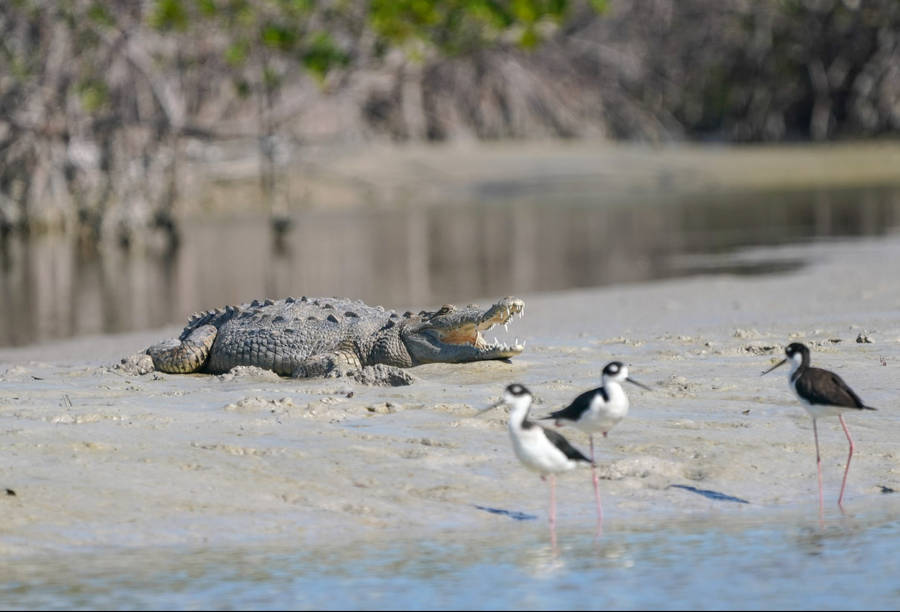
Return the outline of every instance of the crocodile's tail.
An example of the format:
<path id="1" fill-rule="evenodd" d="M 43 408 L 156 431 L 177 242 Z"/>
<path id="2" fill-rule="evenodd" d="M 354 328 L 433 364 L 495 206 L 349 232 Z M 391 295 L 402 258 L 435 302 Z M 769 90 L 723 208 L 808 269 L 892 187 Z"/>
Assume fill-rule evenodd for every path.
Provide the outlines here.
<path id="1" fill-rule="evenodd" d="M 190 330 L 186 328 L 180 339 L 171 339 L 155 345 L 148 348 L 146 352 L 152 358 L 154 366 L 157 370 L 170 373 L 189 373 L 197 371 L 205 364 L 218 331 L 214 325 L 204 324 Z"/>

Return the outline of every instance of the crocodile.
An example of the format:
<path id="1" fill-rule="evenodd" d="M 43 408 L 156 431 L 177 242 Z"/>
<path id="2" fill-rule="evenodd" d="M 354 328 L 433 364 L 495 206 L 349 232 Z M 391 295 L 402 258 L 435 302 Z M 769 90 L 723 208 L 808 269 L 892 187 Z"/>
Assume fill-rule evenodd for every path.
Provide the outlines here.
<path id="1" fill-rule="evenodd" d="M 486 341 L 481 333 L 496 325 L 507 325 L 514 315 L 524 315 L 524 301 L 514 297 L 504 297 L 486 309 L 473 305 L 458 308 L 447 303 L 438 310 L 400 313 L 342 298 L 288 298 L 276 301 L 269 299 L 197 313 L 191 316 L 180 336 L 151 346 L 144 352 L 151 358 L 154 369 L 169 373 L 203 372 L 213 374 L 225 373 L 237 366 L 254 366 L 297 378 L 350 376 L 371 384 L 408 385 L 414 379 L 401 369 L 429 363 L 453 363 L 505 359 L 518 355 L 524 350 L 524 345 Z"/>

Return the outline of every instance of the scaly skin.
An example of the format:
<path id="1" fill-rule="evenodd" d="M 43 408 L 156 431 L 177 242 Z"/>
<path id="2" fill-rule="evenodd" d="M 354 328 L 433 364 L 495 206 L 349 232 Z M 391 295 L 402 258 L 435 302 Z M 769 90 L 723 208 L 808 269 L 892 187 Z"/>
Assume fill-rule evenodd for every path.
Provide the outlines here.
<path id="1" fill-rule="evenodd" d="M 268 300 L 194 314 L 178 339 L 168 340 L 147 349 L 156 370 L 173 373 L 207 372 L 220 374 L 240 365 L 269 369 L 281 375 L 299 377 L 351 375 L 367 367 L 379 365 L 391 368 L 405 368 L 432 362 L 454 363 L 514 357 L 523 351 L 522 345 L 487 344 L 480 333 L 497 324 L 506 324 L 516 314 L 522 314 L 524 307 L 522 300 L 508 296 L 485 310 L 473 305 L 463 308 L 445 305 L 439 311 L 400 314 L 346 299 L 305 297 L 300 299 Z M 390 372 L 382 367 L 379 373 Z"/>

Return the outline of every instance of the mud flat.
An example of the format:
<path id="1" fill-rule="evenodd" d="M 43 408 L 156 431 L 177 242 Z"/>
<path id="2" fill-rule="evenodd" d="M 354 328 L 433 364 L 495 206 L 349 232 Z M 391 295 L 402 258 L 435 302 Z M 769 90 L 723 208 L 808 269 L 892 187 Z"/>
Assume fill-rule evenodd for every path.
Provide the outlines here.
<path id="1" fill-rule="evenodd" d="M 546 491 L 536 476 L 520 468 L 510 449 L 503 412 L 474 417 L 512 381 L 523 382 L 537 394 L 536 414 L 548 412 L 597 383 L 604 363 L 615 358 L 630 364 L 632 376 L 655 389 L 651 393 L 630 387 L 631 413 L 598 447 L 608 528 L 692 517 L 719 520 L 795 508 L 815 520 L 815 463 L 811 421 L 788 389 L 782 369 L 762 379 L 759 374 L 781 356 L 785 344 L 796 339 L 812 346 L 814 364 L 837 371 L 878 411 L 846 418 L 857 443 L 848 485 L 847 512 L 896 501 L 887 491 L 900 489 L 898 382 L 900 375 L 900 236 L 874 240 L 834 242 L 746 252 L 743 256 L 806 261 L 809 265 L 789 273 L 760 277 L 716 276 L 526 296 L 526 316 L 510 327 L 509 336 L 527 340 L 526 353 L 510 362 L 422 366 L 411 371 L 420 380 L 406 388 L 367 387 L 339 379 L 292 381 L 252 371 L 231 375 L 133 375 L 116 368 L 119 359 L 179 330 L 171 328 L 147 333 L 83 338 L 51 344 L 0 350 L 0 486 L 0 553 L 9 556 L 107 546 L 208 545 L 277 540 L 309 545 L 411 534 L 500 528 L 521 515 L 537 516 L 533 529 L 545 529 Z M 594 510 L 588 470 L 560 478 L 560 529 L 591 522 Z M 833 520 L 847 446 L 836 419 L 821 427 L 828 520 Z M 587 449 L 586 435 L 563 430 L 575 444 Z"/>

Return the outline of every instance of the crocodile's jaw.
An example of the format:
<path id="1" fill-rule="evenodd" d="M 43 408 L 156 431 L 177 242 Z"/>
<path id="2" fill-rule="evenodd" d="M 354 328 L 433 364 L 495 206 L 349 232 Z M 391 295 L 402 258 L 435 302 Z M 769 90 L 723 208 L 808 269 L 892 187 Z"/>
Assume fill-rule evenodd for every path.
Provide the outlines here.
<path id="1" fill-rule="evenodd" d="M 511 358 L 523 352 L 525 345 L 517 343 L 488 342 L 482 334 L 496 325 L 508 325 L 515 315 L 524 316 L 524 302 L 516 298 L 505 298 L 485 311 L 479 311 L 473 308 L 469 311 L 455 312 L 443 317 L 438 317 L 404 334 L 403 339 L 415 364 L 438 362 L 450 363 Z"/>

